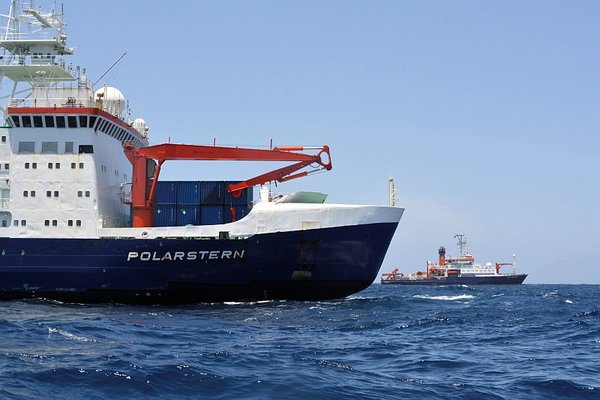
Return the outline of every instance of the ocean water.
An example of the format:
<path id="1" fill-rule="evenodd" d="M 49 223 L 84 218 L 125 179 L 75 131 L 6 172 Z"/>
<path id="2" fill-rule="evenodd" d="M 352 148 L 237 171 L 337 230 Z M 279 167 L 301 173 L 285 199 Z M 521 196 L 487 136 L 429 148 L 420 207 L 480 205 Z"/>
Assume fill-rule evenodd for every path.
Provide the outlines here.
<path id="1" fill-rule="evenodd" d="M 374 285 L 359 294 L 336 301 L 312 302 L 271 301 L 250 303 L 204 304 L 175 307 L 147 307 L 116 305 L 74 305 L 40 300 L 0 302 L 0 399 L 315 399 L 600 399 L 600 285 L 542 285 L 450 287 L 406 287 Z"/>

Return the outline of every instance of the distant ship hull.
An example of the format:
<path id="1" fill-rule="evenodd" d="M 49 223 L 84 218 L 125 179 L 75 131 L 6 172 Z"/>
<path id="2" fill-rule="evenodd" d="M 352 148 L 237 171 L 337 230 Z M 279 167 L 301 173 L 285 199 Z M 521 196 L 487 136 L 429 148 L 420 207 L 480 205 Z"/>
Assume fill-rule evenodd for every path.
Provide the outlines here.
<path id="1" fill-rule="evenodd" d="M 120 239 L 114 238 L 84 239 L 0 238 L 1 257 L 0 274 L 0 299 L 44 298 L 62 301 L 91 303 L 108 302 L 136 304 L 180 304 L 184 303 L 274 299 L 313 300 L 340 298 L 364 289 L 374 281 L 397 225 L 393 222 L 346 226 L 298 231 L 257 234 L 244 239 L 209 240 L 181 239 Z"/>
<path id="2" fill-rule="evenodd" d="M 402 285 L 422 285 L 426 286 L 439 285 L 515 285 L 522 284 L 528 274 L 504 274 L 506 275 L 488 276 L 453 276 L 446 278 L 418 279 L 401 278 L 393 279 L 382 279 L 381 284 Z"/>

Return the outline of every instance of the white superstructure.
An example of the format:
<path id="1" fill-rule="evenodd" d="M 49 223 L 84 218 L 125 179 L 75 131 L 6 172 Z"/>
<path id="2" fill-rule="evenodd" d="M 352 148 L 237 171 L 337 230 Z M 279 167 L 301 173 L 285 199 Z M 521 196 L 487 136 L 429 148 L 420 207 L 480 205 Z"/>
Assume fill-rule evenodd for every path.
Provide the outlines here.
<path id="1" fill-rule="evenodd" d="M 125 98 L 116 88 L 101 87 L 94 91 L 84 69 L 68 63 L 62 57 L 73 54 L 73 49 L 67 46 L 67 34 L 59 12 L 42 12 L 31 5 L 23 6 L 12 0 L 6 27 L 0 40 L 0 46 L 3 50 L 0 62 L 1 93 L 6 101 L 2 106 L 4 116 L 0 136 L 0 235 L 14 237 L 96 237 L 99 229 L 129 226 L 129 206 L 122 203 L 121 198 L 131 178 L 132 166 L 123 153 L 123 143 L 130 140 L 138 147 L 147 146 L 147 128 L 142 119 L 135 124 L 127 119 Z"/>

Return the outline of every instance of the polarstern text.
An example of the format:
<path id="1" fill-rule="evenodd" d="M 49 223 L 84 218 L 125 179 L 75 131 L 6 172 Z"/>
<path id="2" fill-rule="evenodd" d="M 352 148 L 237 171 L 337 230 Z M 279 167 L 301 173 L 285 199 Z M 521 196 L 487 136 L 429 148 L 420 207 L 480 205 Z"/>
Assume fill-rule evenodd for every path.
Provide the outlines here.
<path id="1" fill-rule="evenodd" d="M 178 252 L 128 252 L 127 261 L 133 260 L 148 261 L 172 261 L 181 260 L 179 261 L 187 260 L 191 261 L 198 260 L 210 260 L 233 259 L 239 259 L 244 258 L 245 250 L 214 250 L 210 251 L 200 251 Z"/>

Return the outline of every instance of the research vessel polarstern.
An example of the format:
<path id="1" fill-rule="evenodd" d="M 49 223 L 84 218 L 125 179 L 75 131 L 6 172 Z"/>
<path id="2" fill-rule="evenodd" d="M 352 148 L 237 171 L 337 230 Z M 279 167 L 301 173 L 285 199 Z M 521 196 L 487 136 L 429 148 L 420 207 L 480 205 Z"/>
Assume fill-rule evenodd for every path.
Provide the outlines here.
<path id="1" fill-rule="evenodd" d="M 406 274 L 402 273 L 396 268 L 389 273 L 381 274 L 381 284 L 420 285 L 474 285 L 489 284 L 493 285 L 506 284 L 522 284 L 528 274 L 517 272 L 515 260 L 509 263 L 487 263 L 483 265 L 475 264 L 475 259 L 468 249 L 465 234 L 458 234 L 454 236 L 458 241 L 461 256 L 453 258 L 446 256 L 446 251 L 443 246 L 439 248 L 439 263 L 427 262 L 426 272 L 418 271 L 414 273 Z M 501 273 L 500 269 L 504 266 L 512 266 L 513 272 Z"/>
<path id="2" fill-rule="evenodd" d="M 326 204 L 321 193 L 301 192 L 273 199 L 266 184 L 275 181 L 281 182 L 309 174 L 311 168 L 331 170 L 330 148 L 272 147 L 261 149 L 209 145 L 149 144 L 147 125 L 141 117 L 132 121 L 122 93 L 113 87 L 94 88 L 84 69 L 67 63 L 64 58 L 74 53 L 68 46 L 62 12 L 47 11 L 13 0 L 0 44 L 3 49 L 0 68 L 3 92 L 8 92 L 0 138 L 0 299 L 41 298 L 83 303 L 113 302 L 139 304 L 172 304 L 267 299 L 311 300 L 340 298 L 365 289 L 374 281 L 403 212 L 402 207 Z M 166 160 L 288 161 L 289 165 L 249 179 L 226 184 L 216 197 L 226 199 L 219 205 L 204 205 L 201 198 L 215 194 L 201 192 L 199 203 L 185 206 L 196 212 L 214 207 L 224 211 L 227 218 L 199 220 L 187 224 L 157 224 L 156 196 L 161 166 Z M 235 200 L 255 186 L 260 186 L 260 197 L 251 208 L 235 216 Z"/>

